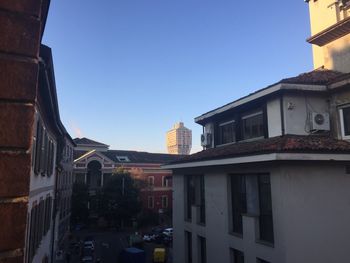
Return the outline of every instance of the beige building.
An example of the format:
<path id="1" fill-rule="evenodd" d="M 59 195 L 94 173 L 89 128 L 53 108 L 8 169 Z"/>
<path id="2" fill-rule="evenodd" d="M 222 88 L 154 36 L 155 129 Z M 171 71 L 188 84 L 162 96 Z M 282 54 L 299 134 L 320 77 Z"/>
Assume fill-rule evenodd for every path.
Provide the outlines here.
<path id="1" fill-rule="evenodd" d="M 195 118 L 195 122 L 203 126 L 204 132 L 202 144 L 206 149 L 163 167 L 173 170 L 173 234 L 173 254 L 175 263 L 212 263 L 216 262 L 231 263 L 327 263 L 332 262 L 349 263 L 350 209 L 350 103 L 350 21 L 347 17 L 348 7 L 347 1 L 309 0 L 313 36 L 308 41 L 313 44 L 315 70 L 282 80 L 247 96 Z"/>
<path id="2" fill-rule="evenodd" d="M 350 35 L 348 34 L 350 26 L 350 1 L 344 0 L 323 0 L 319 1 L 313 0 L 308 0 L 310 13 L 311 33 L 312 36 L 307 41 L 313 45 L 314 68 L 326 67 L 325 68 L 343 72 L 350 72 Z"/>
<path id="3" fill-rule="evenodd" d="M 192 131 L 189 129 L 185 127 L 183 122 L 179 122 L 174 125 L 173 129 L 167 132 L 166 142 L 167 144 L 168 153 L 173 154 L 187 155 L 190 154 L 191 149 L 192 145 Z"/>

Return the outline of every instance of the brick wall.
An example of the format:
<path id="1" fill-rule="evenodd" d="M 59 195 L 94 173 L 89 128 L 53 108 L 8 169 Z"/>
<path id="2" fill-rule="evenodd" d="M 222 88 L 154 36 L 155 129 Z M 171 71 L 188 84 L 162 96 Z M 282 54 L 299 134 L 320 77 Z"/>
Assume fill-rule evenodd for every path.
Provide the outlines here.
<path id="1" fill-rule="evenodd" d="M 0 263 L 7 262 L 23 262 L 23 250 L 25 242 L 25 235 L 30 176 L 32 135 L 34 120 L 34 106 L 37 94 L 38 74 L 38 59 L 41 36 L 41 10 L 43 4 L 41 0 L 0 0 L 0 129 Z"/>

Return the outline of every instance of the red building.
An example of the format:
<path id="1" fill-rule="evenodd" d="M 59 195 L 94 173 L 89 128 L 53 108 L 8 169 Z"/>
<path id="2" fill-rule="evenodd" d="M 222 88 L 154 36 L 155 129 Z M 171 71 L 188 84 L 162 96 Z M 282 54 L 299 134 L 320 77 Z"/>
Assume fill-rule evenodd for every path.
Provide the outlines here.
<path id="1" fill-rule="evenodd" d="M 152 211 L 156 213 L 165 213 L 172 208 L 172 171 L 161 169 L 161 165 L 179 159 L 180 155 L 165 154 L 119 150 L 110 150 L 108 145 L 85 138 L 77 138 L 74 140 L 77 145 L 74 158 L 74 172 L 76 181 L 86 183 L 89 188 L 91 196 L 95 195 L 97 190 L 105 184 L 116 168 L 122 167 L 130 173 L 132 177 L 143 181 L 140 196 L 142 203 L 142 207 L 144 211 Z"/>

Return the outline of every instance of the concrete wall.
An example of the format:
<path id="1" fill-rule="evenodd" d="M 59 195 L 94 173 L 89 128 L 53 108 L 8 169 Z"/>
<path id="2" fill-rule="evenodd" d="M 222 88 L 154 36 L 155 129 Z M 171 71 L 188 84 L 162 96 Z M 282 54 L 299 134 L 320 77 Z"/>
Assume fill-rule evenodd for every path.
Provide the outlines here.
<path id="1" fill-rule="evenodd" d="M 282 135 L 281 108 L 280 100 L 281 99 L 277 98 L 267 102 L 267 111 L 268 129 L 268 133 L 269 137 L 273 137 Z"/>
<path id="2" fill-rule="evenodd" d="M 185 219 L 184 208 L 184 179 L 182 175 L 173 175 L 173 207 L 177 210 L 173 214 L 173 251 L 176 253 L 173 253 L 173 262 L 185 263 L 185 252 L 184 254 L 185 246 L 185 239 L 184 234 L 185 228 L 185 224 L 184 217 Z"/>
<path id="3" fill-rule="evenodd" d="M 341 263 L 349 262 L 348 257 L 348 238 L 350 234 L 349 224 L 350 220 L 350 174 L 345 174 L 345 165 L 332 163 L 295 163 L 279 165 L 255 165 L 254 169 L 248 168 L 208 169 L 202 171 L 205 175 L 206 221 L 206 226 L 196 224 L 196 207 L 192 207 L 193 217 L 192 222 L 185 222 L 184 217 L 184 182 L 183 175 L 174 175 L 174 206 L 177 212 L 173 214 L 174 230 L 174 263 L 185 263 L 185 249 L 184 230 L 192 232 L 193 262 L 197 263 L 197 234 L 206 237 L 207 245 L 207 262 L 230 262 L 230 248 L 235 248 L 245 253 L 245 263 L 256 263 L 256 258 L 261 258 L 270 262 L 287 263 L 307 263 L 311 262 L 324 263 L 334 262 Z M 258 218 L 252 215 L 243 215 L 243 238 L 229 233 L 229 203 L 228 176 L 229 172 L 238 173 L 257 173 L 270 172 L 275 242 L 273 246 L 258 242 Z"/>
<path id="4" fill-rule="evenodd" d="M 284 118 L 285 134 L 308 135 L 310 130 L 310 124 L 308 120 L 308 115 L 312 112 L 322 113 L 327 112 L 329 113 L 329 105 L 327 101 L 327 97 L 320 95 L 312 94 L 314 95 L 300 94 L 285 94 L 283 100 L 284 114 Z"/>
<path id="5" fill-rule="evenodd" d="M 350 218 L 350 175 L 345 173 L 345 165 L 326 165 L 319 164 L 317 165 L 305 165 L 301 168 L 295 165 L 284 166 L 279 176 L 274 177 L 274 195 L 275 216 L 280 222 L 280 227 L 283 231 L 284 244 L 286 248 L 286 262 L 290 263 L 295 262 L 317 262 L 324 263 L 331 262 L 344 263 L 349 262 L 348 248 L 350 232 L 349 224 Z"/>
<path id="6" fill-rule="evenodd" d="M 347 73 L 350 72 L 350 35 L 346 35 L 346 36 L 340 38 L 322 47 L 322 53 L 324 61 L 323 63 L 324 63 L 325 68 Z"/>
<path id="7" fill-rule="evenodd" d="M 322 47 L 315 45 L 313 47 L 314 68 L 318 68 L 324 66 L 329 69 L 332 69 L 343 72 L 350 72 L 350 35 L 338 39 Z M 332 0 L 314 1 L 310 0 L 309 4 L 311 29 L 311 35 L 315 35 L 342 20 L 350 15 L 350 9 L 348 8 L 340 10 L 337 1 Z"/>

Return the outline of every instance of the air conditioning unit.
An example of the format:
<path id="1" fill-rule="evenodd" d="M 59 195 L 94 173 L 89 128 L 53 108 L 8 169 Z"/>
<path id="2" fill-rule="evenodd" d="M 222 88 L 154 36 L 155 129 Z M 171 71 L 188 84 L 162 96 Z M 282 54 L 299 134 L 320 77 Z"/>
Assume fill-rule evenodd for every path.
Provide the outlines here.
<path id="1" fill-rule="evenodd" d="M 318 130 L 321 131 L 329 131 L 330 129 L 330 123 L 329 114 L 327 113 L 320 113 L 312 112 L 311 115 L 311 130 L 314 131 Z"/>
<path id="2" fill-rule="evenodd" d="M 201 135 L 201 146 L 206 147 L 211 145 L 212 141 L 212 134 L 208 133 L 205 133 Z"/>

